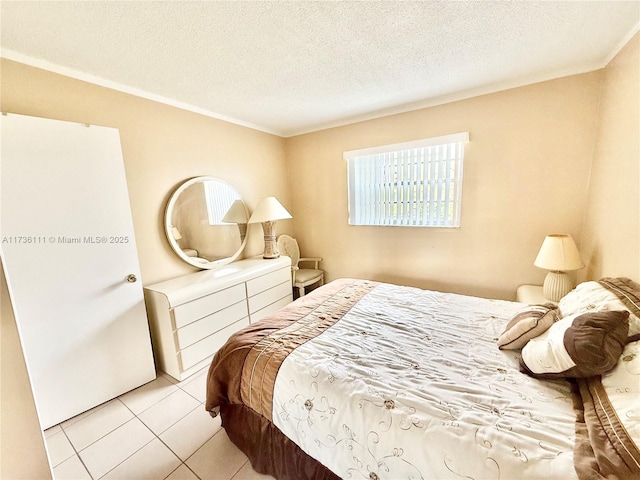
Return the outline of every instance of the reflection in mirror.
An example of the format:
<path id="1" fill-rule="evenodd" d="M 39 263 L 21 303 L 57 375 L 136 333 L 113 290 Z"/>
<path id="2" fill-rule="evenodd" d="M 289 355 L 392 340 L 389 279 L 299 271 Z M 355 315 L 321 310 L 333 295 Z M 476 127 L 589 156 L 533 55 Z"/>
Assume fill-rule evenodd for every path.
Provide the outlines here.
<path id="1" fill-rule="evenodd" d="M 189 264 L 205 269 L 216 268 L 229 263 L 239 256 L 246 242 L 246 232 L 248 217 L 246 206 L 235 189 L 223 181 L 212 177 L 197 177 L 186 182 L 176 189 L 169 201 L 165 215 L 165 229 L 169 242 L 178 255 Z"/>

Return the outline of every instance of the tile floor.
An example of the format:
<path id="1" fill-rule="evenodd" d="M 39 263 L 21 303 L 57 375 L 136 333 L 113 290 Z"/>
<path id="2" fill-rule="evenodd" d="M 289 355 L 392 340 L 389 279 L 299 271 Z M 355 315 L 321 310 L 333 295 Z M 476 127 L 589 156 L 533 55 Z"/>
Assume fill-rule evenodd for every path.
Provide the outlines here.
<path id="1" fill-rule="evenodd" d="M 247 458 L 228 438 L 218 418 L 212 419 L 204 409 L 206 368 L 181 383 L 160 371 L 156 380 L 45 431 L 47 445 L 56 480 L 96 480 L 100 479 L 131 480 L 246 480 L 273 479 L 254 472 Z"/>

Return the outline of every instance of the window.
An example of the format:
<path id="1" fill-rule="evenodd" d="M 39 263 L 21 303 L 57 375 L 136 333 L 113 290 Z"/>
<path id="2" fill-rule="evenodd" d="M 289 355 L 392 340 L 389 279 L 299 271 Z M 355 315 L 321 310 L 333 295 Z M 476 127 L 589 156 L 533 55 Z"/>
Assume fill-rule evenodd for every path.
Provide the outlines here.
<path id="1" fill-rule="evenodd" d="M 348 163 L 349 225 L 415 226 L 432 227 L 459 227 L 461 203 L 464 144 L 469 138 L 468 131 L 439 137 L 345 152 L 343 156 Z"/>
<path id="2" fill-rule="evenodd" d="M 207 211 L 208 215 L 209 225 L 228 225 L 222 220 L 231 207 L 234 202 L 239 196 L 232 187 L 220 181 L 204 181 L 204 187 Z"/>

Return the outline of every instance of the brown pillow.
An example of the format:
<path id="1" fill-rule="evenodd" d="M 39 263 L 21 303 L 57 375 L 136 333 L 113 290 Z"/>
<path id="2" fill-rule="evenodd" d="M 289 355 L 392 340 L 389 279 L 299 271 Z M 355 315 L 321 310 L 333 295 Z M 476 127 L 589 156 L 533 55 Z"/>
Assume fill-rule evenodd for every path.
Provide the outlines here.
<path id="1" fill-rule="evenodd" d="M 544 305 L 533 305 L 515 315 L 508 323 L 505 330 L 501 335 L 497 341 L 499 349 L 507 349 L 511 350 L 523 348 L 529 340 L 542 334 L 555 322 L 559 319 L 559 311 L 556 305 L 549 303 Z"/>
<path id="2" fill-rule="evenodd" d="M 524 371 L 535 376 L 554 378 L 555 377 L 571 377 L 576 378 L 600 375 L 615 367 L 627 341 L 629 326 L 629 311 L 606 311 L 589 313 L 563 319 L 555 324 L 543 335 L 530 341 L 522 350 L 522 366 Z"/>

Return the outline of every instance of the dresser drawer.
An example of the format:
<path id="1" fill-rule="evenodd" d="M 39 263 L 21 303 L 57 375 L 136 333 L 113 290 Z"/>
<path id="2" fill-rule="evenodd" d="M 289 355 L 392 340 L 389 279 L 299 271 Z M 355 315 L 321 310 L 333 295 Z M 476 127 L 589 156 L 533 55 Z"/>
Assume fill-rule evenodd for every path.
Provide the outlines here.
<path id="1" fill-rule="evenodd" d="M 271 288 L 276 285 L 289 281 L 291 278 L 291 268 L 287 267 L 269 273 L 247 281 L 247 296 L 251 297 L 266 290 Z"/>
<path id="2" fill-rule="evenodd" d="M 252 324 L 259 321 L 265 317 L 285 306 L 292 302 L 292 297 L 293 296 L 289 295 L 251 314 L 250 319 Z"/>
<path id="3" fill-rule="evenodd" d="M 252 314 L 284 297 L 292 295 L 291 282 L 288 280 L 285 282 L 275 286 L 263 292 L 248 298 L 249 309 L 249 313 Z"/>
<path id="4" fill-rule="evenodd" d="M 248 258 L 233 262 L 224 268 L 200 271 L 145 287 L 145 298 L 153 342 L 154 353 L 158 368 L 178 380 L 183 380 L 210 364 L 212 357 L 234 332 L 249 324 L 253 316 L 264 316 L 272 312 L 283 303 L 288 303 L 292 298 L 290 258 L 284 256 L 276 259 Z"/>
<path id="5" fill-rule="evenodd" d="M 245 288 L 244 283 L 242 283 L 200 298 L 178 306 L 173 309 L 173 316 L 175 324 L 175 328 L 178 329 L 210 314 L 245 299 Z"/>
<path id="6" fill-rule="evenodd" d="M 196 343 L 184 349 L 180 350 L 179 355 L 181 359 L 182 371 L 187 369 L 216 352 L 228 339 L 233 333 L 245 326 L 249 325 L 249 318 L 245 317 L 239 321 L 232 324 L 203 339 Z"/>
<path id="7" fill-rule="evenodd" d="M 246 302 L 244 299 L 239 302 L 229 307 L 202 318 L 187 325 L 177 330 L 176 333 L 179 348 L 182 349 L 226 327 L 227 326 L 240 320 L 248 315 Z"/>

